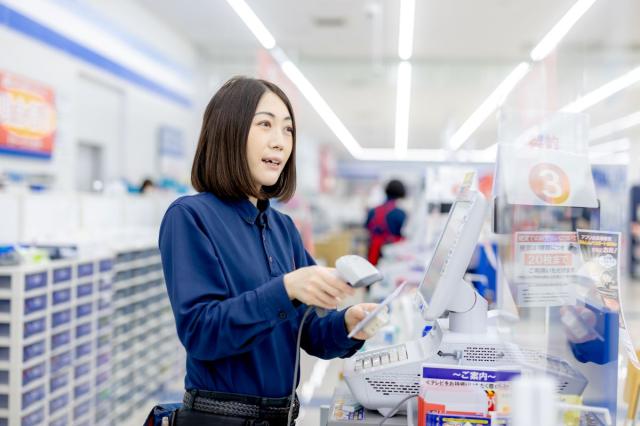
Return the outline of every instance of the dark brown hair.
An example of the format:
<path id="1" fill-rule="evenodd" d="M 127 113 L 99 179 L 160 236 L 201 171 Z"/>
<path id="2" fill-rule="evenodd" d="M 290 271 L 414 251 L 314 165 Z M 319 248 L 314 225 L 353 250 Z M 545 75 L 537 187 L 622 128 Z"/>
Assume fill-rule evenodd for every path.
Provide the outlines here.
<path id="1" fill-rule="evenodd" d="M 282 90 L 274 84 L 263 80 L 244 77 L 234 77 L 226 82 L 215 94 L 210 101 L 204 113 L 202 126 L 191 172 L 191 182 L 197 192 L 210 192 L 221 198 L 238 199 L 253 196 L 259 199 L 276 198 L 285 201 L 289 200 L 295 192 L 296 178 L 295 153 L 296 143 L 296 130 L 294 114 L 289 100 Z M 291 154 L 276 183 L 272 186 L 264 187 L 257 193 L 250 171 L 247 158 L 247 141 L 251 125 L 260 99 L 267 92 L 271 92 L 278 96 L 285 104 L 292 120 L 292 137 L 293 141 Z"/>

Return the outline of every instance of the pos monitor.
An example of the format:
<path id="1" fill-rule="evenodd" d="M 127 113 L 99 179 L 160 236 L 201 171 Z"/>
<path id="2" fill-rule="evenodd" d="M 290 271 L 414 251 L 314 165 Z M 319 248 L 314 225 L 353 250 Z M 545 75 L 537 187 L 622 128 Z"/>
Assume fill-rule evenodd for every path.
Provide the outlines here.
<path id="1" fill-rule="evenodd" d="M 485 219 L 486 202 L 482 193 L 469 191 L 457 198 L 450 211 L 447 221 L 428 266 L 417 295 L 421 312 L 425 320 L 436 320 L 448 311 L 449 315 L 449 327 L 451 331 L 465 333 L 480 333 L 486 330 L 487 301 L 467 282 L 463 278 L 476 246 Z"/>

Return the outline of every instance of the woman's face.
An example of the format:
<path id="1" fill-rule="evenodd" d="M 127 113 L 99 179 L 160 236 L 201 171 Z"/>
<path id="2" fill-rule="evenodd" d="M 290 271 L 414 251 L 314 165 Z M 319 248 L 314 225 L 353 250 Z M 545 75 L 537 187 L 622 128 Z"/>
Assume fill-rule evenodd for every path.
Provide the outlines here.
<path id="1" fill-rule="evenodd" d="M 263 95 L 259 102 L 249 131 L 247 143 L 247 156 L 249 168 L 253 180 L 258 190 L 263 186 L 271 186 L 276 183 L 291 153 L 293 144 L 293 123 L 286 105 L 278 96 L 268 90 Z"/>

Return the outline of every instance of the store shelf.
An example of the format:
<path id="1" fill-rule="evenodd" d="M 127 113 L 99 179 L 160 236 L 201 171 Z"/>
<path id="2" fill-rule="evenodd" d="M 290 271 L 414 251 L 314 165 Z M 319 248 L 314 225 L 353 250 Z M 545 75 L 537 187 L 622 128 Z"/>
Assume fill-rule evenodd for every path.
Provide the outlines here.
<path id="1" fill-rule="evenodd" d="M 124 420 L 155 392 L 170 380 L 167 369 L 178 370 L 184 365 L 184 356 L 177 338 L 164 283 L 159 254 L 155 246 L 137 247 L 129 251 L 114 252 L 111 256 L 90 259 L 54 261 L 44 265 L 0 268 L 0 323 L 8 324 L 8 330 L 0 330 L 0 346 L 9 348 L 8 359 L 0 359 L 0 370 L 8 372 L 8 383 L 0 383 L 0 395 L 8 395 L 9 409 L 0 409 L 0 423 L 10 426 L 37 425 L 84 425 L 117 424 Z M 162 343 L 162 347 L 150 349 L 150 341 Z M 26 397 L 34 400 L 23 407 L 22 399 Z"/>
<path id="2" fill-rule="evenodd" d="M 156 247 L 132 252 L 121 252 L 116 255 L 115 271 L 113 283 L 111 304 L 113 315 L 111 323 L 111 374 L 113 411 L 111 414 L 116 423 L 127 421 L 130 413 L 140 408 L 141 400 L 145 405 L 149 399 L 149 391 L 166 384 L 163 376 L 158 374 L 159 364 L 149 362 L 148 354 L 158 354 L 157 348 L 149 346 L 149 341 L 160 342 L 173 354 L 181 353 L 170 309 L 165 287 L 159 254 Z M 174 364 L 185 361 L 176 355 L 170 359 Z M 150 383 L 154 385 L 153 389 L 149 388 Z"/>

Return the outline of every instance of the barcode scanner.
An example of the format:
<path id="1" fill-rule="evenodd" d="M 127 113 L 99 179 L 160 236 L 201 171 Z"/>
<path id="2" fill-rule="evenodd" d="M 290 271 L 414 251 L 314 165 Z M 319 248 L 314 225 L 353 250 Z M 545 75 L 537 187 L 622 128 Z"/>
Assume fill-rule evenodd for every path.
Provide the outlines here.
<path id="1" fill-rule="evenodd" d="M 336 272 L 338 277 L 350 285 L 355 288 L 366 287 L 378 282 L 382 281 L 383 277 L 382 273 L 365 258 L 355 255 L 345 255 L 336 260 Z M 325 308 L 315 307 L 316 312 L 319 317 L 324 317 L 328 312 Z"/>

